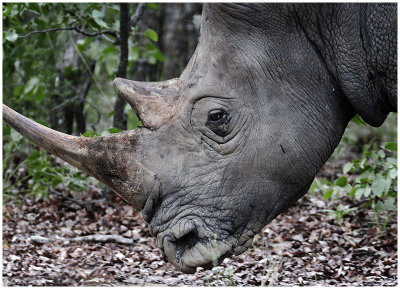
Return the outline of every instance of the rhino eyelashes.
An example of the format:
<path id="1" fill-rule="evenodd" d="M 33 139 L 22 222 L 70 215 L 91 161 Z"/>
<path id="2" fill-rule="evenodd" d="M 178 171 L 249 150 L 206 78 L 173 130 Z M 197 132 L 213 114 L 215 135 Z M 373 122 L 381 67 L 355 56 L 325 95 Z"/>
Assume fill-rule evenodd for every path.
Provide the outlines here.
<path id="1" fill-rule="evenodd" d="M 218 110 L 213 110 L 209 112 L 208 119 L 206 125 L 209 128 L 216 134 L 219 136 L 224 137 L 229 134 L 229 124 L 231 120 L 229 113 L 224 110 L 220 109 L 216 109 Z"/>

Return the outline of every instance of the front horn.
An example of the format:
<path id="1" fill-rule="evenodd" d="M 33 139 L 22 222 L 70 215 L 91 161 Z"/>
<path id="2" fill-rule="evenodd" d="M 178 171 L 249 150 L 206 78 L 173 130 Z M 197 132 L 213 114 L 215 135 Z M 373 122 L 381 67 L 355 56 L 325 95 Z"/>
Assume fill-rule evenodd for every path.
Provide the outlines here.
<path id="1" fill-rule="evenodd" d="M 96 137 L 92 138 L 71 136 L 48 128 L 29 119 L 16 112 L 3 104 L 3 120 L 9 125 L 22 135 L 44 149 L 48 152 L 57 156 L 85 172 L 94 177 L 118 194 L 125 200 L 138 210 L 142 209 L 147 198 L 148 192 L 145 184 L 156 184 L 156 176 L 142 165 L 138 159 L 137 151 L 141 137 L 146 129 L 140 129 L 118 133 L 107 136 Z"/>

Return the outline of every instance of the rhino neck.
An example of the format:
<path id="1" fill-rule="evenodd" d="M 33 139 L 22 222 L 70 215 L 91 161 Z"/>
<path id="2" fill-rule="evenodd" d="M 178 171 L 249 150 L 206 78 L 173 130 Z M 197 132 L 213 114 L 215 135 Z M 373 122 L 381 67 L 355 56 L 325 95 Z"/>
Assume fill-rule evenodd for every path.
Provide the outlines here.
<path id="1" fill-rule="evenodd" d="M 397 29 L 396 4 L 370 4 L 328 4 L 320 5 L 315 9 L 311 9 L 310 4 L 296 7 L 295 12 L 299 25 L 307 38 L 319 53 L 332 77 L 337 85 L 356 112 L 369 124 L 373 126 L 381 126 L 390 111 L 397 111 L 397 55 L 395 51 L 397 46 Z M 376 18 L 378 14 L 385 17 Z"/>

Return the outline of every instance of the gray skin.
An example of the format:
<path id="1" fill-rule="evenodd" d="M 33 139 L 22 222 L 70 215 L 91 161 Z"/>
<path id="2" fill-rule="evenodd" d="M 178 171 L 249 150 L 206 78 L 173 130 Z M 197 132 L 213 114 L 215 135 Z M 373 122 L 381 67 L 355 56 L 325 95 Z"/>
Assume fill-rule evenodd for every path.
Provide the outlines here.
<path id="1" fill-rule="evenodd" d="M 142 83 L 116 78 L 114 85 L 121 96 L 127 100 L 144 124 L 144 128 L 111 136 L 92 139 L 71 137 L 45 128 L 19 115 L 8 108 L 3 109 L 4 120 L 27 137 L 48 150 L 99 179 L 142 212 L 163 253 L 176 268 L 187 273 L 194 273 L 199 266 L 209 268 L 231 254 L 240 254 L 248 248 L 254 235 L 270 221 L 306 193 L 316 174 L 335 149 L 349 120 L 357 113 L 368 123 L 374 126 L 381 125 L 389 112 L 397 110 L 397 17 L 396 4 L 208 4 L 204 5 L 200 39 L 197 49 L 180 78 L 158 83 Z"/>

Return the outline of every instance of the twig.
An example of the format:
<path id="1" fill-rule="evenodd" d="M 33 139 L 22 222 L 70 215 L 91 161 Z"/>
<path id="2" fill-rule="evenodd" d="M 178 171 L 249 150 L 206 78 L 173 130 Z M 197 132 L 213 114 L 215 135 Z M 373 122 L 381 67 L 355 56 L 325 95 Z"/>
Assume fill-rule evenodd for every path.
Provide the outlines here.
<path id="1" fill-rule="evenodd" d="M 354 202 L 351 206 L 350 204 L 350 208 L 358 207 L 363 204 L 368 202 L 370 200 L 362 200 L 360 201 L 359 201 L 355 203 Z"/>
<path id="2" fill-rule="evenodd" d="M 108 242 L 121 244 L 126 245 L 132 245 L 136 242 L 132 239 L 125 238 L 118 235 L 106 235 L 96 234 L 94 235 L 82 236 L 71 239 L 71 242 L 97 242 L 106 243 Z"/>
<path id="3" fill-rule="evenodd" d="M 93 78 L 93 73 L 94 73 L 95 68 L 96 64 L 96 60 L 91 60 L 89 67 L 87 67 L 89 74 L 89 76 L 92 76 L 92 77 L 87 77 L 85 83 L 84 83 L 82 91 L 79 97 L 79 102 L 82 103 L 84 102 L 87 96 L 90 89 L 91 83 L 91 78 Z"/>
<path id="4" fill-rule="evenodd" d="M 78 205 L 82 208 L 87 208 L 87 207 L 99 202 L 103 201 L 106 199 L 95 200 L 83 201 L 79 201 L 73 198 L 71 198 L 60 192 L 59 192 L 51 187 L 51 186 L 41 182 L 41 184 L 46 185 L 51 193 L 55 194 L 65 199 Z"/>
<path id="5" fill-rule="evenodd" d="M 95 110 L 97 114 L 97 118 L 95 122 L 91 124 L 92 130 L 95 131 L 96 131 L 96 130 L 95 126 L 99 123 L 101 118 L 101 114 L 99 110 L 95 105 L 90 102 L 86 100 L 86 104 L 90 106 Z"/>
<path id="6" fill-rule="evenodd" d="M 106 97 L 105 93 L 101 87 L 97 80 L 94 76 L 94 66 L 93 69 L 91 69 L 85 60 L 85 59 L 77 47 L 77 45 L 72 39 L 70 40 L 74 43 L 74 47 L 82 62 L 85 66 L 88 72 L 95 83 L 97 87 L 101 92 L 104 97 L 104 98 L 110 106 L 111 108 L 112 106 L 112 105 L 108 97 Z"/>
<path id="7" fill-rule="evenodd" d="M 40 236 L 36 235 L 33 236 L 29 237 L 29 240 L 36 244 L 38 244 L 42 245 L 47 243 L 53 240 L 50 238 Z"/>
<path id="8" fill-rule="evenodd" d="M 70 31 L 72 30 L 84 35 L 92 37 L 106 34 L 112 36 L 117 39 L 118 43 L 119 41 L 119 37 L 117 32 L 112 30 L 106 30 L 98 32 L 92 33 L 88 33 L 90 32 L 83 31 L 76 27 L 62 27 L 60 28 L 52 28 L 44 30 L 32 31 L 24 35 L 19 35 L 19 38 L 25 38 L 30 36 L 34 34 L 44 33 L 57 31 L 61 31 L 65 30 Z"/>
<path id="9" fill-rule="evenodd" d="M 145 10 L 147 3 L 139 3 L 133 16 L 131 17 L 130 22 L 130 26 L 136 26 L 137 22 L 139 21 L 143 14 Z"/>

